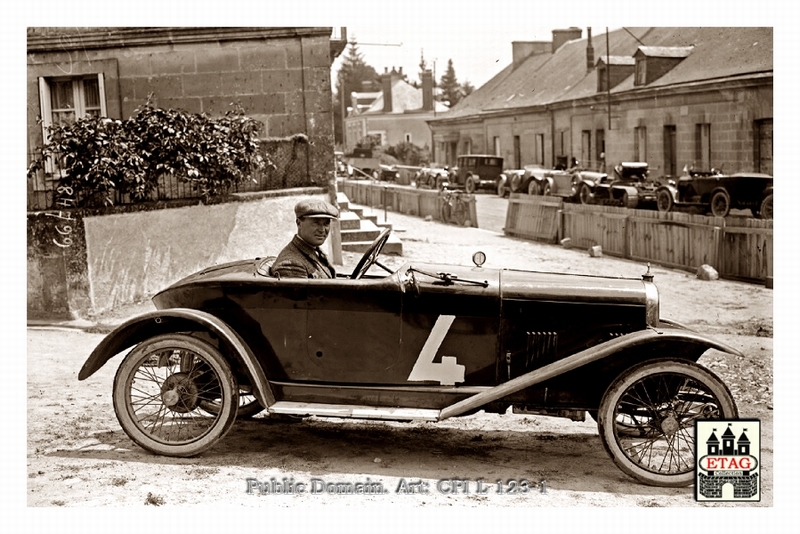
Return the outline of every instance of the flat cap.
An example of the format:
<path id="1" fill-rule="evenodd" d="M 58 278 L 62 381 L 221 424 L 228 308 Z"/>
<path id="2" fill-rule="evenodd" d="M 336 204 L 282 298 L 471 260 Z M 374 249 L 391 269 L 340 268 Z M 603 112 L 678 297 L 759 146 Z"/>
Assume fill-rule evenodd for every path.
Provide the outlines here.
<path id="1" fill-rule="evenodd" d="M 336 207 L 321 199 L 312 198 L 303 200 L 296 204 L 295 209 L 295 214 L 297 218 L 304 217 L 337 219 L 339 216 L 339 211 Z"/>

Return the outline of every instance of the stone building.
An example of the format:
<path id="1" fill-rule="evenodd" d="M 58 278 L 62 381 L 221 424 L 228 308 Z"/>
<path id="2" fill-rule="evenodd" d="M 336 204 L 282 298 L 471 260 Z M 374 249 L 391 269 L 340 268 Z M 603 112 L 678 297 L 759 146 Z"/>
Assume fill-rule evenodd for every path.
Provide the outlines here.
<path id="1" fill-rule="evenodd" d="M 48 28 L 28 28 L 27 38 L 27 142 L 29 155 L 43 143 L 44 126 L 57 122 L 71 121 L 85 114 L 97 114 L 115 119 L 125 119 L 152 94 L 154 106 L 219 116 L 230 110 L 230 102 L 238 101 L 248 115 L 262 122 L 264 137 L 274 138 L 305 134 L 310 142 L 306 157 L 307 176 L 325 178 L 333 163 L 333 123 L 330 73 L 332 62 L 346 46 L 346 33 L 332 39 L 332 27 L 168 28 Z M 28 183 L 29 209 L 33 208 L 53 185 L 53 174 L 41 173 Z"/>
<path id="2" fill-rule="evenodd" d="M 364 137 L 375 136 L 379 138 L 381 145 L 393 146 L 405 142 L 428 148 L 432 147 L 431 132 L 426 121 L 449 109 L 445 104 L 435 101 L 433 75 L 429 69 L 421 73 L 422 87 L 416 87 L 407 81 L 402 71 L 387 68 L 380 78 L 382 91 L 371 93 L 355 93 L 351 94 L 352 104 L 344 121 L 345 127 L 345 152 L 351 152 Z"/>
<path id="3" fill-rule="evenodd" d="M 697 168 L 720 168 L 728 172 L 742 171 L 772 173 L 773 75 L 773 33 L 771 28 L 624 28 L 593 37 L 589 27 L 585 38 L 580 27 L 553 31 L 553 41 L 512 42 L 513 62 L 448 112 L 428 121 L 432 131 L 436 161 L 453 165 L 458 154 L 486 153 L 504 156 L 507 169 L 536 163 L 548 168 L 577 158 L 584 167 L 603 171 L 622 161 L 647 161 L 654 176 L 680 174 L 683 167 L 692 164 Z"/>

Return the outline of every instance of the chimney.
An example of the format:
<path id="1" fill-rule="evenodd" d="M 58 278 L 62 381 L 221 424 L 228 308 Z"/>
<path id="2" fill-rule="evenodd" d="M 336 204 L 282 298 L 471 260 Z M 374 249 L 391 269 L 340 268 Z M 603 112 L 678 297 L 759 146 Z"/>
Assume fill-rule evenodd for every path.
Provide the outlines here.
<path id="1" fill-rule="evenodd" d="M 514 41 L 512 44 L 512 56 L 513 68 L 515 69 L 529 57 L 533 55 L 537 55 L 547 53 L 551 51 L 551 43 L 547 41 Z"/>
<path id="2" fill-rule="evenodd" d="M 433 77 L 431 69 L 426 69 L 421 73 L 422 87 L 423 111 L 431 111 L 434 109 L 433 88 Z"/>
<path id="3" fill-rule="evenodd" d="M 569 41 L 582 38 L 582 32 L 581 28 L 571 27 L 567 29 L 562 29 L 552 30 L 552 52 L 554 53 L 564 44 Z"/>
<path id="4" fill-rule="evenodd" d="M 594 50 L 592 45 L 591 34 L 591 27 L 587 27 L 587 40 L 588 38 L 586 53 L 586 61 L 587 73 L 592 71 L 594 68 Z"/>
<path id="5" fill-rule="evenodd" d="M 388 73 L 388 68 L 385 68 L 385 71 L 381 78 L 383 97 L 383 112 L 392 112 L 392 87 L 394 68 L 392 73 Z"/>

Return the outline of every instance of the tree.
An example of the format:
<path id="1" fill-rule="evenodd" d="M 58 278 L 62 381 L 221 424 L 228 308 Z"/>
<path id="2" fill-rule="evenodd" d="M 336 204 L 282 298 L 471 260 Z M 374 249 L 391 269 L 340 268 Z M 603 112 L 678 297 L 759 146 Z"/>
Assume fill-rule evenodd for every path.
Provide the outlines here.
<path id="1" fill-rule="evenodd" d="M 439 86 L 442 89 L 441 100 L 447 102 L 450 107 L 455 106 L 462 97 L 461 91 L 453 65 L 452 59 L 449 58 L 446 71 L 441 77 Z"/>
<path id="2" fill-rule="evenodd" d="M 372 66 L 366 64 L 354 41 L 349 46 L 347 55 L 344 59 L 337 75 L 336 92 L 334 110 L 335 142 L 343 143 L 344 138 L 342 129 L 343 121 L 343 110 L 346 117 L 346 108 L 350 105 L 349 96 L 352 92 L 360 92 L 364 90 L 364 81 L 377 84 L 378 74 Z"/>

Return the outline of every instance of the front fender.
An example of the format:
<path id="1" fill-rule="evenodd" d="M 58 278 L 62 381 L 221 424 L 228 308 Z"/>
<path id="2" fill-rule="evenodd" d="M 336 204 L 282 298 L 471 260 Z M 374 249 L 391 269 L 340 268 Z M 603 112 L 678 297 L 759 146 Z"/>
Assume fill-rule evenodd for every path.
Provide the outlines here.
<path id="1" fill-rule="evenodd" d="M 651 344 L 662 344 L 667 343 L 684 344 L 688 343 L 709 349 L 711 348 L 739 356 L 743 355 L 734 348 L 681 326 L 677 323 L 661 320 L 658 328 L 650 328 L 628 334 L 594 346 L 525 374 L 458 402 L 441 410 L 439 417 L 440 420 L 459 415 L 522 390 L 596 361 L 601 360 L 625 350 Z"/>
<path id="2" fill-rule="evenodd" d="M 120 325 L 103 339 L 90 355 L 82 367 L 78 375 L 78 380 L 84 380 L 92 375 L 114 356 L 126 349 L 159 334 L 193 330 L 202 330 L 215 334 L 232 349 L 235 356 L 245 368 L 252 382 L 253 393 L 263 406 L 267 407 L 274 403 L 275 399 L 265 375 L 251 350 L 237 333 L 222 320 L 206 312 L 184 308 L 173 308 L 150 312 L 133 318 Z"/>

